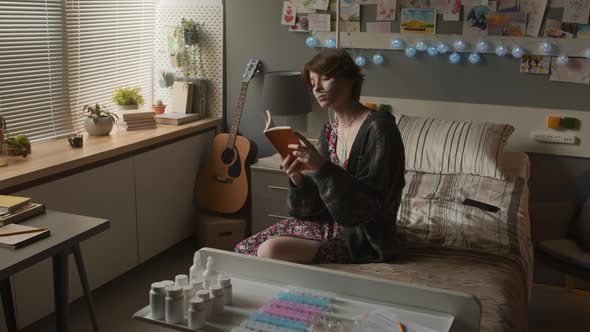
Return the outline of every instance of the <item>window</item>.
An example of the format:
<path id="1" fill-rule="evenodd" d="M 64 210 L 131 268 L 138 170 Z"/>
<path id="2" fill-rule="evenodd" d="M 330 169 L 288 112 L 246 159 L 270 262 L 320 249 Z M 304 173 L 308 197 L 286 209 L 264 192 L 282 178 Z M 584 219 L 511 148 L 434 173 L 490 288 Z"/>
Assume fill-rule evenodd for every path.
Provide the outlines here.
<path id="1" fill-rule="evenodd" d="M 0 112 L 7 120 L 9 133 L 25 133 L 34 141 L 66 136 L 82 128 L 82 107 L 91 103 L 102 103 L 113 109 L 110 97 L 115 88 L 123 86 L 140 86 L 147 104 L 151 101 L 154 4 L 154 0 L 16 0 L 12 1 L 0 0 Z"/>

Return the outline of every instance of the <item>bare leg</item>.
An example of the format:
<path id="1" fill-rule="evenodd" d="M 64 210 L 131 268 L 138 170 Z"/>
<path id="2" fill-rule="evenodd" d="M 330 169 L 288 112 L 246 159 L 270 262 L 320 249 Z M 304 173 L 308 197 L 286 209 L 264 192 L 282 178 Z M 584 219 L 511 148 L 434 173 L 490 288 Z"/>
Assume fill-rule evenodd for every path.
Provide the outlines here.
<path id="1" fill-rule="evenodd" d="M 257 256 L 261 257 L 298 263 L 311 263 L 322 243 L 320 241 L 301 239 L 292 237 L 280 236 L 269 239 L 260 245 L 257 252 Z"/>

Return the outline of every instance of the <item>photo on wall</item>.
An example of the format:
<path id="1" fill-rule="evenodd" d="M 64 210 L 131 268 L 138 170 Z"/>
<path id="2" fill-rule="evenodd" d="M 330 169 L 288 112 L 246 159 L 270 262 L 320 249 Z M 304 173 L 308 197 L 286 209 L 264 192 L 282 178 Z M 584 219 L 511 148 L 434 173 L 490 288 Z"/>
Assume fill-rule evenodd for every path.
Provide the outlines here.
<path id="1" fill-rule="evenodd" d="M 436 14 L 435 10 L 425 9 L 413 9 L 403 8 L 401 14 L 401 33 L 420 34 L 434 34 L 436 31 Z"/>
<path id="2" fill-rule="evenodd" d="M 551 64 L 550 59 L 551 57 L 546 56 L 530 55 L 526 55 L 521 58 L 520 65 L 520 73 L 538 74 L 547 75 L 550 73 L 550 68 Z"/>
<path id="3" fill-rule="evenodd" d="M 467 36 L 478 37 L 482 37 L 488 35 L 488 23 L 490 10 L 488 6 L 484 5 L 475 5 L 465 4 L 464 8 L 465 18 L 463 22 L 463 35 Z"/>
<path id="4" fill-rule="evenodd" d="M 488 19 L 488 35 L 493 36 L 515 36 L 524 37 L 526 32 L 526 14 L 518 12 L 490 12 Z"/>
<path id="5" fill-rule="evenodd" d="M 587 85 L 590 84 L 590 59 L 575 58 L 571 58 L 566 65 L 557 65 L 555 57 L 551 61 L 551 66 L 552 68 L 550 78 L 551 81 L 555 81 L 572 83 L 585 84 Z"/>

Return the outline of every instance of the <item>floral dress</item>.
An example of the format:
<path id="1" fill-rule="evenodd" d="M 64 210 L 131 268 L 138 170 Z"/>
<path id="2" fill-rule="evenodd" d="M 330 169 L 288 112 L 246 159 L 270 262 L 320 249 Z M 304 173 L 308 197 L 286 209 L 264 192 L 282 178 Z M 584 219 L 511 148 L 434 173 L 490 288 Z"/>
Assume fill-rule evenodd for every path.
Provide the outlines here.
<path id="1" fill-rule="evenodd" d="M 259 246 L 265 241 L 275 237 L 285 236 L 318 241 L 322 243 L 312 263 L 320 264 L 325 263 L 348 263 L 350 259 L 347 247 L 339 236 L 342 231 L 342 226 L 329 219 L 317 221 L 310 221 L 293 218 L 289 218 L 281 221 L 239 243 L 235 248 L 235 252 L 251 255 L 256 255 Z M 327 124 L 324 132 L 326 141 L 328 142 L 328 149 L 330 157 L 330 161 L 334 164 L 346 170 L 348 159 L 342 164 L 337 156 L 336 149 L 338 123 L 336 119 L 334 126 Z"/>

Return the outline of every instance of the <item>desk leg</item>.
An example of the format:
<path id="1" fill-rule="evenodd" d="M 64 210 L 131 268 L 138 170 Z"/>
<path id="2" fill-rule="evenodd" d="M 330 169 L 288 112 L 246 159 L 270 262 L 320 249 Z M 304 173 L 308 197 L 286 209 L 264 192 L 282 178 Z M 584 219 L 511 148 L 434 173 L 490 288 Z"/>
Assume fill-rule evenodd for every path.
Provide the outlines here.
<path id="1" fill-rule="evenodd" d="M 94 332 L 99 332 L 99 330 L 92 299 L 87 277 L 81 251 L 79 244 L 73 247 L 73 252 L 77 267 L 84 294 L 85 299 L 88 309 L 93 327 Z"/>
<path id="2" fill-rule="evenodd" d="M 68 318 L 69 314 L 68 299 L 68 254 L 64 251 L 53 256 L 54 302 L 55 300 L 56 327 L 58 332 L 68 332 Z"/>
<path id="3" fill-rule="evenodd" d="M 14 305 L 9 277 L 0 281 L 0 295 L 2 299 L 2 303 L 5 317 L 6 324 L 8 332 L 14 332 L 18 331 L 17 328 L 16 320 L 15 316 Z"/>

